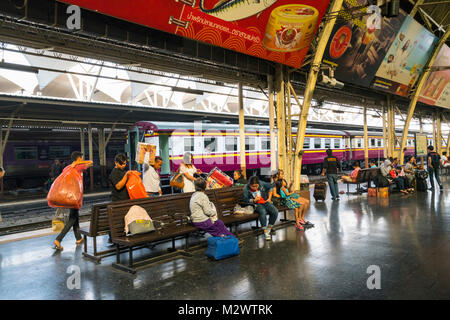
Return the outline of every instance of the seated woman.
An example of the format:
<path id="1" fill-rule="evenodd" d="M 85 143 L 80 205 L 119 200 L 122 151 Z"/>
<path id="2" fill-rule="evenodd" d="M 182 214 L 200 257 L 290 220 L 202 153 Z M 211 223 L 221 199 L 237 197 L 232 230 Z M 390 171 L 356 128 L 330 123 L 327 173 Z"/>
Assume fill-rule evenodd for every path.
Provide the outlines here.
<path id="1" fill-rule="evenodd" d="M 296 222 L 295 227 L 300 230 L 304 229 L 303 225 L 311 224 L 309 221 L 305 223 L 306 206 L 302 205 L 299 200 L 292 197 L 293 194 L 296 194 L 293 192 L 289 192 L 287 189 L 287 183 L 285 179 L 279 179 L 276 183 L 276 189 L 280 196 L 281 197 L 280 204 L 289 208 L 295 210 Z"/>
<path id="2" fill-rule="evenodd" d="M 194 226 L 199 229 L 206 232 L 211 234 L 213 236 L 222 236 L 227 235 L 234 236 L 226 227 L 223 222 L 217 218 L 217 212 L 215 207 L 213 203 L 209 200 L 208 196 L 204 192 L 206 188 L 206 182 L 203 178 L 199 178 L 194 181 L 195 192 L 192 194 L 189 205 L 191 214 L 191 220 Z"/>
<path id="3" fill-rule="evenodd" d="M 272 192 L 272 200 L 276 200 L 277 201 L 272 201 L 274 204 L 281 199 L 281 194 L 280 196 L 279 192 L 276 187 L 276 182 L 284 179 L 284 171 L 280 169 L 277 173 L 272 176 L 272 183 L 273 187 Z M 309 200 L 299 196 L 300 195 L 292 191 L 292 187 L 293 183 L 291 182 L 290 184 L 285 187 L 291 192 L 291 198 L 296 199 L 296 201 L 303 205 L 305 212 L 308 210 L 310 204 Z"/>
<path id="4" fill-rule="evenodd" d="M 350 176 L 346 175 L 342 176 L 342 180 L 348 182 L 355 182 L 359 171 L 361 169 L 359 163 L 357 162 L 356 161 L 353 165 L 354 170 L 351 172 Z"/>
<path id="5" fill-rule="evenodd" d="M 389 173 L 389 174 L 394 182 L 396 183 L 401 193 L 407 194 L 410 192 L 412 192 L 412 189 L 410 189 L 406 190 L 405 183 L 406 177 L 399 176 L 400 173 L 401 175 L 401 169 L 392 169 Z"/>
<path id="6" fill-rule="evenodd" d="M 233 186 L 243 186 L 247 184 L 247 182 L 243 175 L 241 170 L 235 170 L 234 173 L 234 181 Z"/>
<path id="7" fill-rule="evenodd" d="M 372 168 L 377 168 L 376 163 L 373 159 L 372 161 L 370 161 L 369 167 Z"/>

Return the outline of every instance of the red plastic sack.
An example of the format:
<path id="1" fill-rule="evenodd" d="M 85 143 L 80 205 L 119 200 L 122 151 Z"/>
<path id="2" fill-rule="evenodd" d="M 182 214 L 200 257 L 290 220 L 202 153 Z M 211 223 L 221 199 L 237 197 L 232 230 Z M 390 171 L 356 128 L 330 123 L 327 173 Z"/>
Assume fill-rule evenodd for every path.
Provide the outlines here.
<path id="1" fill-rule="evenodd" d="M 208 174 L 207 181 L 207 187 L 208 189 L 212 189 L 232 186 L 233 182 L 231 178 L 216 167 Z"/>
<path id="2" fill-rule="evenodd" d="M 147 198 L 148 196 L 141 178 L 140 179 L 140 174 L 141 173 L 132 171 L 129 175 L 128 178 L 126 185 L 127 189 L 130 199 L 136 199 Z"/>
<path id="3" fill-rule="evenodd" d="M 48 205 L 53 208 L 71 208 L 80 209 L 82 205 L 83 199 L 83 179 L 80 173 L 75 169 L 70 166 L 67 166 L 60 175 L 56 178 L 51 187 L 47 196 Z"/>

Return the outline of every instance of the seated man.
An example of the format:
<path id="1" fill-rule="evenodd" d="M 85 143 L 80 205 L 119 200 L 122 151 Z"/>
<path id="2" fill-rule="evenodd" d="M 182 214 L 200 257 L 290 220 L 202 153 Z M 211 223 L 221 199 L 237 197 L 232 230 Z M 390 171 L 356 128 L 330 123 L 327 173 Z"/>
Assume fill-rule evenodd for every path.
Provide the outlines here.
<path id="1" fill-rule="evenodd" d="M 372 160 L 371 162 L 370 160 L 369 168 L 377 168 L 377 166 L 374 160 Z"/>
<path id="2" fill-rule="evenodd" d="M 255 212 L 259 214 L 259 220 L 263 229 L 264 229 L 265 238 L 267 241 L 271 241 L 271 233 L 273 233 L 272 228 L 278 217 L 278 211 L 276 207 L 271 203 L 272 190 L 272 186 L 268 183 L 259 180 L 258 176 L 252 176 L 249 180 L 248 184 L 244 186 L 243 193 L 244 202 L 251 203 L 255 204 Z M 267 214 L 269 214 L 269 221 L 267 225 Z"/>
<path id="3" fill-rule="evenodd" d="M 359 171 L 361 169 L 359 163 L 357 162 L 356 161 L 353 165 L 354 170 L 351 172 L 350 176 L 344 175 L 343 177 L 342 175 L 342 180 L 348 182 L 355 182 Z"/>
<path id="4" fill-rule="evenodd" d="M 409 186 L 411 187 L 414 186 L 415 175 L 415 171 L 417 167 L 416 161 L 414 156 L 412 156 L 406 164 L 404 170 L 408 185 Z"/>

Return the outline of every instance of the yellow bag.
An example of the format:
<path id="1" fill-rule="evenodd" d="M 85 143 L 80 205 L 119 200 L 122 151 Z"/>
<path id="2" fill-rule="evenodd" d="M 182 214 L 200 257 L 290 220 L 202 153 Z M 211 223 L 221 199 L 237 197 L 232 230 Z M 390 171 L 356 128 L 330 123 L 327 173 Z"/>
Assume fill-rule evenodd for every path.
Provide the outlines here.
<path id="1" fill-rule="evenodd" d="M 53 219 L 52 222 L 52 231 L 55 232 L 61 232 L 63 230 L 64 226 L 64 222 L 59 219 Z"/>
<path id="2" fill-rule="evenodd" d="M 388 198 L 389 194 L 388 190 L 390 189 L 387 187 L 381 187 L 383 188 L 378 188 L 377 193 L 377 197 L 382 198 Z"/>

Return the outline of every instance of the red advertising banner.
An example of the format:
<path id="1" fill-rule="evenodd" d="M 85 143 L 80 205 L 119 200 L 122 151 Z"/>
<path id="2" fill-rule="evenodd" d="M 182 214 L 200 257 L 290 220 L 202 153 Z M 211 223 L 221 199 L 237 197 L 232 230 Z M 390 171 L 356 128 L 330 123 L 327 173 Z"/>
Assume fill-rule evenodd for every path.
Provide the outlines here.
<path id="1" fill-rule="evenodd" d="M 176 0 L 60 0 L 60 1 L 145 26 L 225 48 L 298 68 L 302 65 L 305 56 L 314 37 L 320 22 L 329 4 L 329 0 Z"/>
<path id="2" fill-rule="evenodd" d="M 430 73 L 422 89 L 419 99 L 419 101 L 426 103 L 430 105 L 435 105 L 445 107 L 450 109 L 450 70 L 443 70 Z M 433 67 L 446 67 L 450 66 L 450 47 L 444 45 L 438 54 L 434 62 Z"/>

